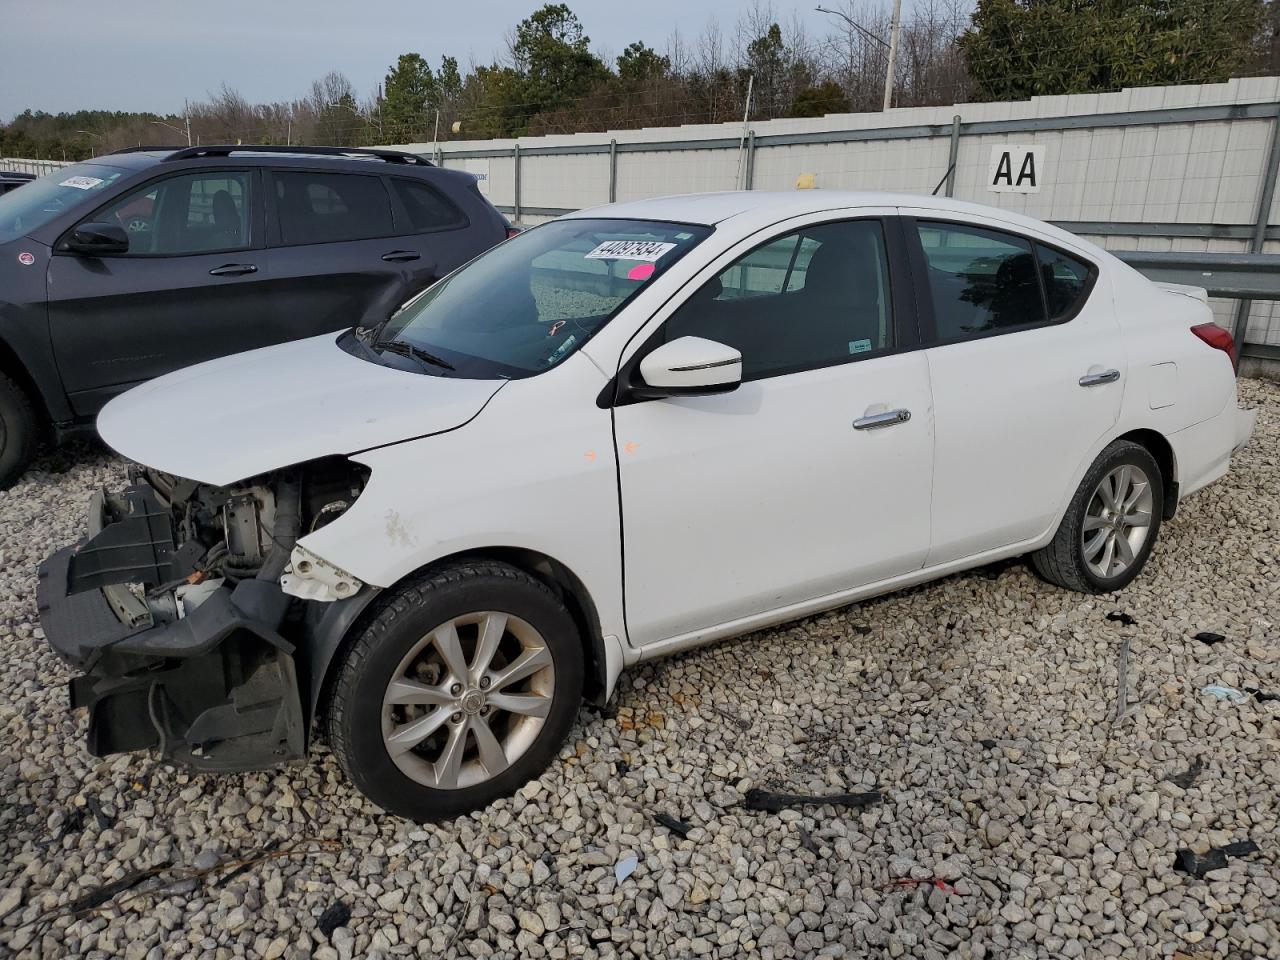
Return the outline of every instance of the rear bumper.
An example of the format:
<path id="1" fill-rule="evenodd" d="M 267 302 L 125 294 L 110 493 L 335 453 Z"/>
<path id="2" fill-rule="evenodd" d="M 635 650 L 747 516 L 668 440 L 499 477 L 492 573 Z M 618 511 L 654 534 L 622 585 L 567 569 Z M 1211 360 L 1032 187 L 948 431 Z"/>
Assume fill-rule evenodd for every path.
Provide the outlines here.
<path id="1" fill-rule="evenodd" d="M 186 576 L 183 552 L 173 548 L 171 521 L 150 490 L 140 484 L 113 502 L 127 504 L 125 514 L 108 510 L 96 499 L 90 527 L 99 531 L 82 543 L 56 552 L 40 566 L 37 596 L 41 624 L 51 649 L 81 673 L 70 681 L 69 708 L 88 710 L 87 748 L 96 756 L 159 746 L 165 758 L 209 771 L 261 769 L 305 756 L 306 732 L 292 643 L 281 634 L 291 601 L 274 582 L 249 580 L 216 589 L 184 617 L 155 622 L 142 603 L 120 585 L 134 583 L 152 589 L 169 578 Z"/>
<path id="2" fill-rule="evenodd" d="M 1180 431 L 1170 434 L 1168 438 L 1173 449 L 1178 472 L 1180 497 L 1184 498 L 1225 475 L 1229 468 L 1231 457 L 1247 446 L 1255 427 L 1258 411 L 1241 409 L 1231 402 L 1216 416 Z"/>

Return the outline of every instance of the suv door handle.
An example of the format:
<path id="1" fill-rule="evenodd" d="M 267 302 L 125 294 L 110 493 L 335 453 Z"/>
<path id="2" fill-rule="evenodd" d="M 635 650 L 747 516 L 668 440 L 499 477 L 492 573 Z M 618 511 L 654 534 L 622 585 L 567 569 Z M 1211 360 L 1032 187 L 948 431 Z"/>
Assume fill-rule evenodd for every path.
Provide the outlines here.
<path id="1" fill-rule="evenodd" d="M 863 430 L 880 429 L 909 421 L 911 417 L 910 411 L 905 409 L 896 409 L 889 411 L 862 416 L 853 421 L 853 428 L 857 430 Z"/>
<path id="2" fill-rule="evenodd" d="M 1078 382 L 1081 387 L 1088 387 L 1115 382 L 1120 379 L 1120 372 L 1115 369 L 1110 369 L 1104 371 L 1092 373 L 1088 373 L 1081 377 Z"/>
<path id="3" fill-rule="evenodd" d="M 250 264 L 227 264 L 214 268 L 209 271 L 210 275 L 217 276 L 237 276 L 255 273 L 258 269 L 256 265 Z"/>
<path id="4" fill-rule="evenodd" d="M 385 261 L 394 262 L 406 262 L 420 259 L 420 253 L 410 250 L 395 250 L 382 255 L 381 259 Z"/>

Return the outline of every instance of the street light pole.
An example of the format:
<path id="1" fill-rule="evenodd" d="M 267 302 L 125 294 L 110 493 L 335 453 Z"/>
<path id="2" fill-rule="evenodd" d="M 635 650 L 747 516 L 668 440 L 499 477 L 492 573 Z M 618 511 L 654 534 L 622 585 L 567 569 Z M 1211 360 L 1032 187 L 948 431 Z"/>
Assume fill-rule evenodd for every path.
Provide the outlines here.
<path id="1" fill-rule="evenodd" d="M 888 59 L 884 92 L 883 109 L 890 109 L 892 102 L 893 80 L 900 29 L 901 15 L 901 0 L 895 0 L 891 26 L 891 34 L 889 42 L 863 27 L 844 12 L 818 6 L 815 11 L 839 17 L 854 31 L 886 48 L 888 52 Z"/>

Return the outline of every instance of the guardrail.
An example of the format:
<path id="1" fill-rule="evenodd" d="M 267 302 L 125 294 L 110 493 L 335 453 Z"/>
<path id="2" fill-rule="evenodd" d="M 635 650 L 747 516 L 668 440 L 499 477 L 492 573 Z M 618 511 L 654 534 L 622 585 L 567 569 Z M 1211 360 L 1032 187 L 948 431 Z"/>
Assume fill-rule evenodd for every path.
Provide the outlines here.
<path id="1" fill-rule="evenodd" d="M 41 176 L 72 164 L 69 162 L 22 158 L 12 158 L 0 157 L 0 171 L 32 173 Z"/>

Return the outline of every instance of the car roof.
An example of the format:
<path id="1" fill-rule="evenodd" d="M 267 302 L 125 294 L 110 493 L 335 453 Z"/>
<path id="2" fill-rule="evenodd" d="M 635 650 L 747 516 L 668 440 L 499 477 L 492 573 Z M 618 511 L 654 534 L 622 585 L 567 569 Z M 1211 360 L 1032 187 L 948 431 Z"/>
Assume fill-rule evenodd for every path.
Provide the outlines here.
<path id="1" fill-rule="evenodd" d="M 862 208 L 910 208 L 975 216 L 989 221 L 995 226 L 1003 225 L 1038 231 L 1095 255 L 1105 256 L 1104 251 L 1083 239 L 1045 222 L 1008 210 L 946 197 L 883 191 L 850 191 L 813 189 L 789 191 L 740 191 L 664 196 L 587 208 L 567 214 L 565 218 L 595 218 L 655 220 L 717 226 L 740 218 L 753 226 L 778 222 L 806 214 Z"/>
<path id="2" fill-rule="evenodd" d="M 210 147 L 210 153 L 178 156 L 191 148 L 177 147 L 134 148 L 116 153 L 101 155 L 82 162 L 132 170 L 144 170 L 163 164 L 176 170 L 204 166 L 271 166 L 330 167 L 336 170 L 351 170 L 353 166 L 385 172 L 400 174 L 429 170 L 439 173 L 445 169 L 426 162 L 388 162 L 370 153 L 360 154 L 311 153 L 302 148 L 280 147 L 279 152 L 255 145 L 243 149 Z"/>

